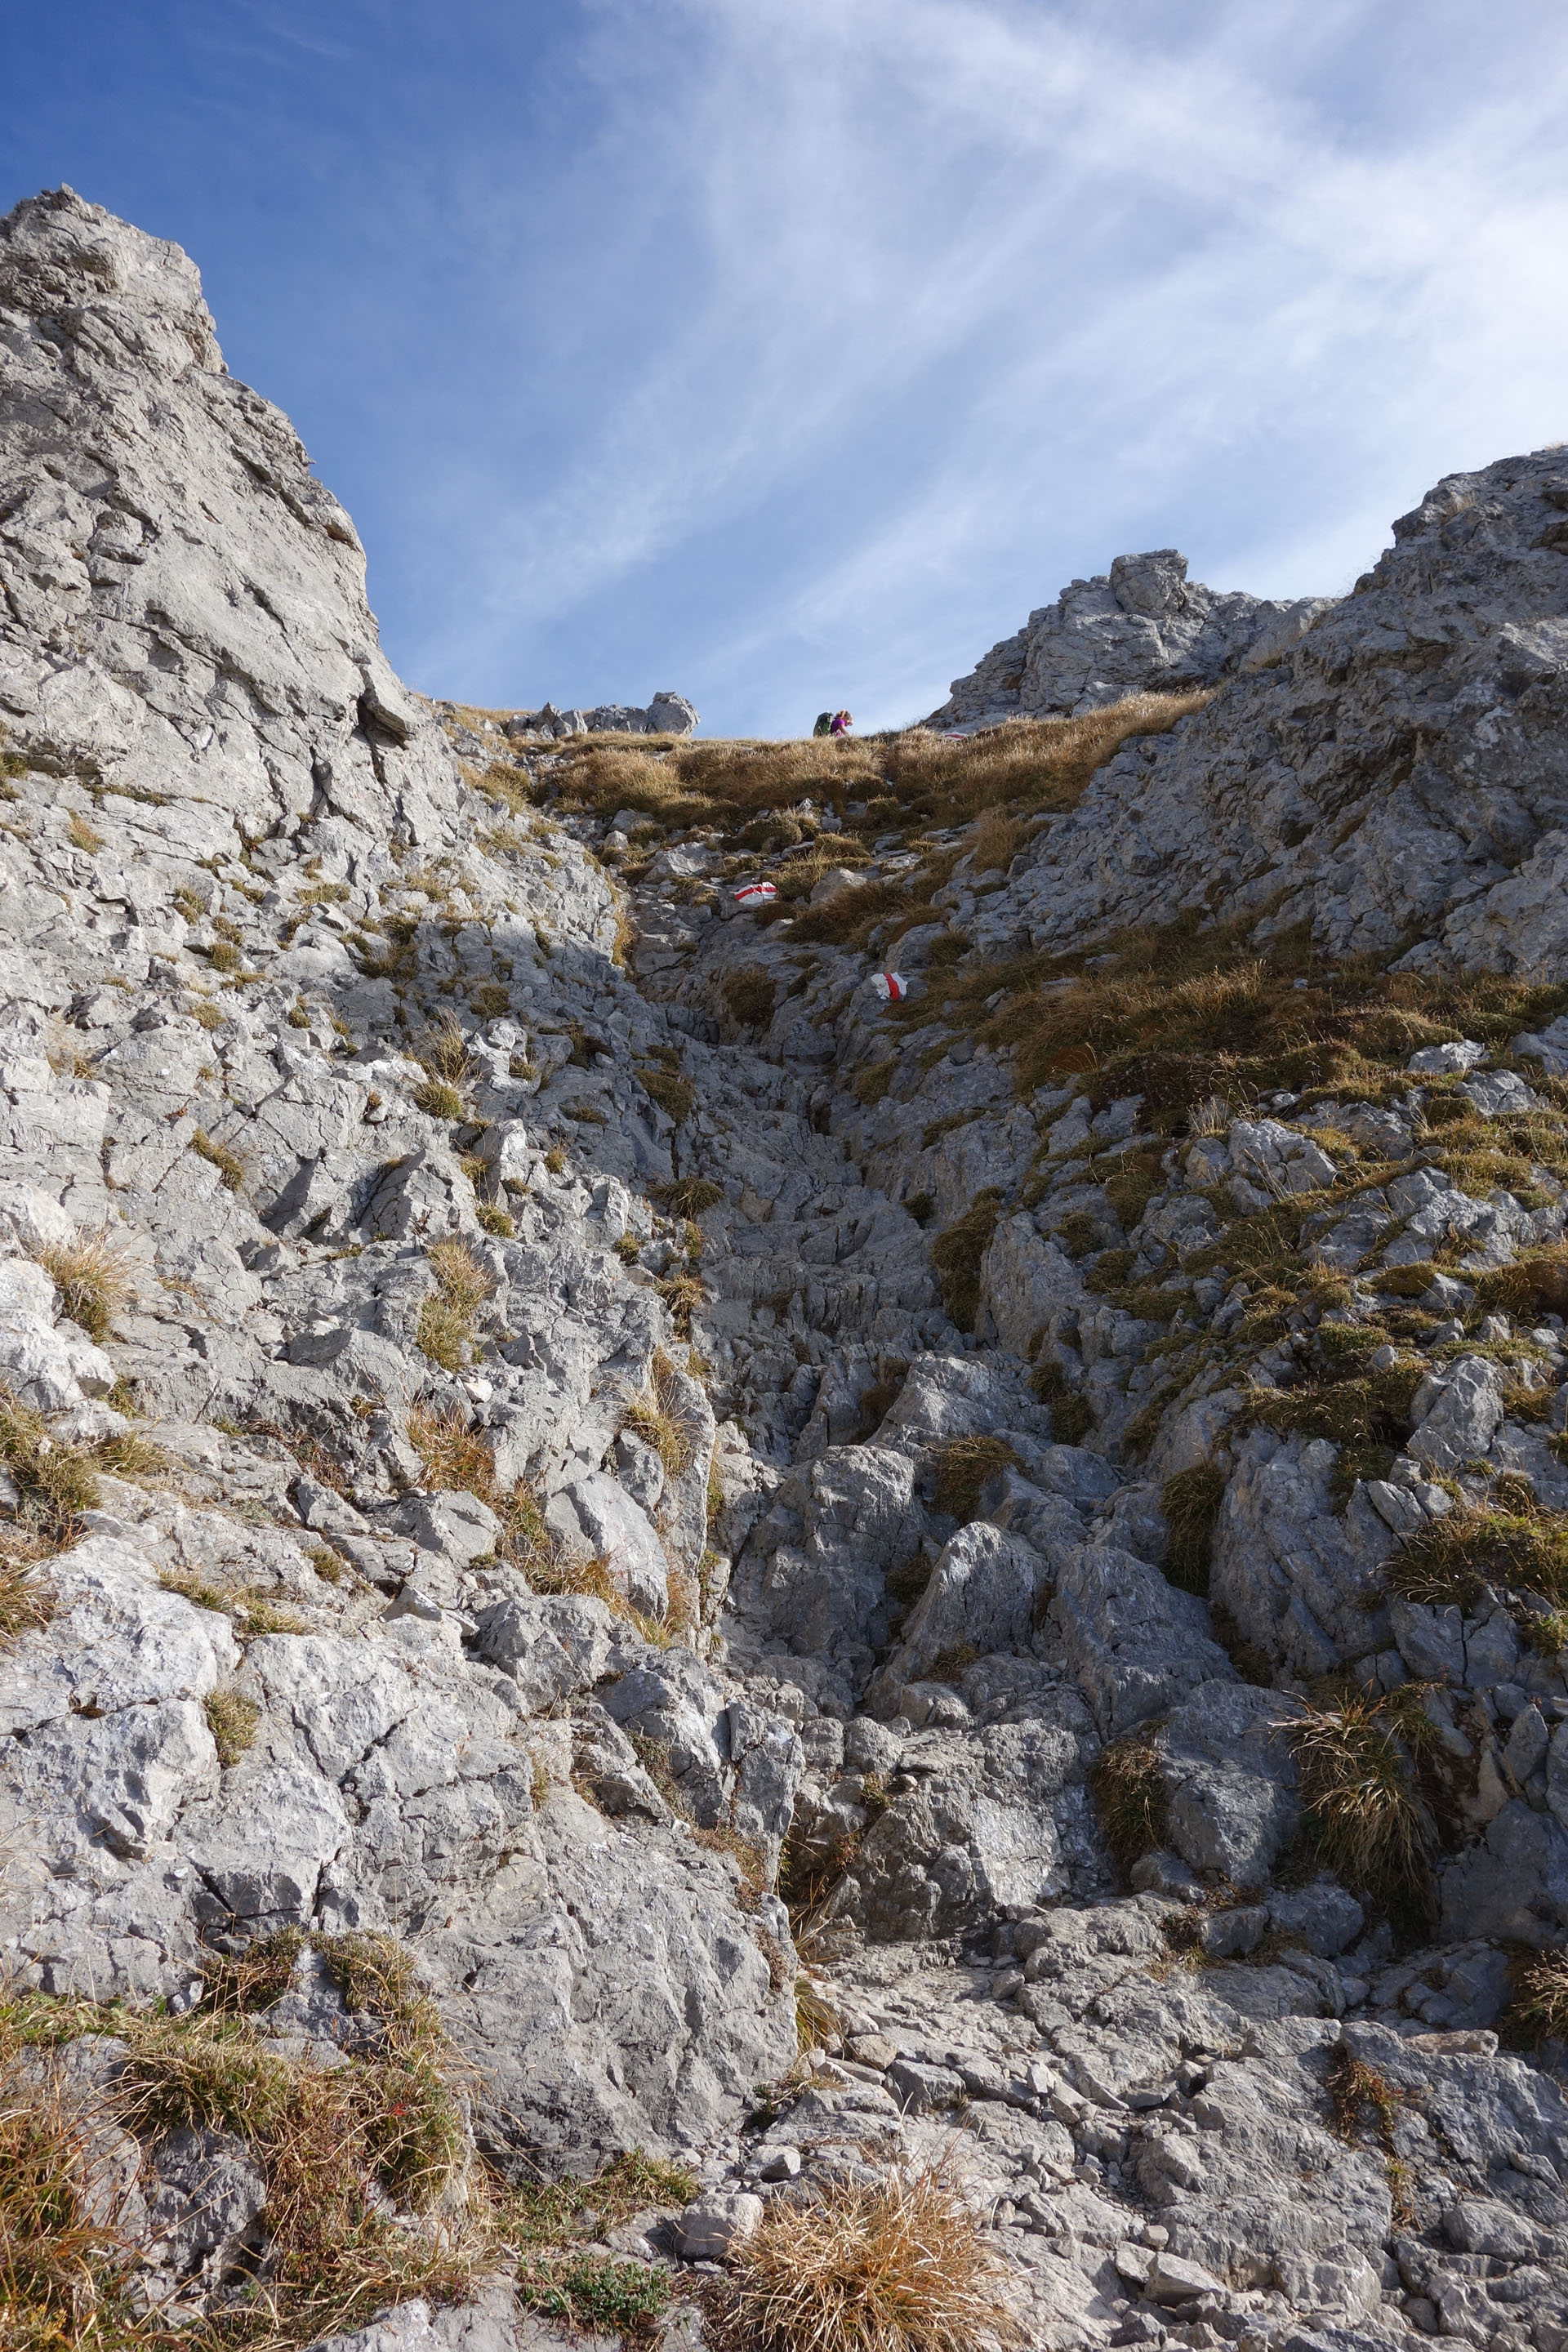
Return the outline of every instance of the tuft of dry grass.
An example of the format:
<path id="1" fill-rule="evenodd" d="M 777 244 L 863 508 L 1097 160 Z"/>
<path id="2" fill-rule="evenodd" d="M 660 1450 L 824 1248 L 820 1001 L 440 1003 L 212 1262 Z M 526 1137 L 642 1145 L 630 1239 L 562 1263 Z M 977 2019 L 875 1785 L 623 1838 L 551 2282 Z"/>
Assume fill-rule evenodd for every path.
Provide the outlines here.
<path id="1" fill-rule="evenodd" d="M 659 1645 L 668 1639 L 665 1629 L 636 1610 L 612 1580 L 605 1560 L 576 1552 L 561 1544 L 547 1525 L 539 1496 L 522 1480 L 508 1491 L 497 1483 L 491 1453 L 482 1435 L 468 1427 L 458 1405 L 440 1412 L 421 1402 L 409 1411 L 405 1428 L 432 1487 L 468 1491 L 495 1512 L 503 1523 L 496 1555 L 525 1574 L 531 1588 L 539 1593 L 565 1593 L 603 1600 L 616 1615 L 633 1624 L 644 1639 Z"/>
<path id="2" fill-rule="evenodd" d="M 662 1348 L 654 1352 L 646 1391 L 627 1406 L 621 1425 L 640 1437 L 657 1451 L 667 1475 L 675 1478 L 689 1468 L 697 1457 L 700 1427 L 685 1406 L 676 1367 Z"/>
<path id="3" fill-rule="evenodd" d="M 18 2065 L 16 2037 L 0 2032 L 0 2336 L 12 2352 L 76 2352 L 76 2347 L 135 2342 L 121 2326 L 135 2327 L 124 2294 L 131 2250 L 118 2225 L 118 2216 L 105 2197 L 100 2157 L 94 2157 L 91 2129 L 46 2070 Z"/>
<path id="4" fill-rule="evenodd" d="M 208 1584 L 200 1577 L 167 1569 L 159 1574 L 160 1588 L 187 1600 L 193 1606 L 231 1617 L 241 1640 L 273 1634 L 302 1634 L 310 1630 L 304 1619 L 292 1610 L 277 1602 L 271 1596 L 254 1588 L 223 1587 Z"/>
<path id="5" fill-rule="evenodd" d="M 204 1709 L 215 1743 L 220 1765 L 226 1769 L 237 1763 L 254 1743 L 261 1712 L 257 1703 L 232 1689 L 213 1691 L 204 1702 Z"/>
<path id="6" fill-rule="evenodd" d="M 721 984 L 721 994 L 730 1015 L 741 1027 L 765 1028 L 773 1016 L 776 986 L 773 976 L 762 966 L 746 966 L 726 975 Z"/>
<path id="7" fill-rule="evenodd" d="M 472 1073 L 468 1038 L 459 1023 L 448 1015 L 446 1020 L 424 1037 L 416 1051 L 416 1057 L 430 1077 L 458 1087 L 465 1085 Z"/>
<path id="8" fill-rule="evenodd" d="M 1353 2145 L 1368 2123 L 1389 2146 L 1401 2095 L 1380 2073 L 1354 2055 L 1346 2043 L 1337 2044 L 1331 2058 L 1328 2083 L 1331 2105 L 1331 2126 L 1337 2137 Z"/>
<path id="9" fill-rule="evenodd" d="M 1515 1956 L 1511 1964 L 1511 2000 L 1503 2021 L 1505 2040 L 1512 2047 L 1536 2047 L 1548 2039 L 1568 2041 L 1568 1948 Z"/>
<path id="10" fill-rule="evenodd" d="M 683 1123 L 695 1105 L 696 1093 L 690 1082 L 668 1069 L 643 1067 L 638 1070 L 638 1076 L 646 1092 L 670 1118 L 677 1125 Z"/>
<path id="11" fill-rule="evenodd" d="M 923 1670 L 922 1679 L 955 1686 L 960 1684 L 963 1675 L 978 1662 L 980 1654 L 974 1644 L 965 1640 L 936 1653 Z"/>
<path id="12" fill-rule="evenodd" d="M 113 1318 L 129 1298 L 131 1287 L 123 1257 L 104 1229 L 93 1233 L 80 1228 L 69 1242 L 55 1244 L 40 1252 L 38 1261 L 52 1279 L 65 1313 L 98 1344 L 109 1338 Z"/>
<path id="13" fill-rule="evenodd" d="M 1349 1354 L 1313 1381 L 1282 1391 L 1252 1391 L 1249 1401 L 1256 1418 L 1281 1434 L 1295 1432 L 1311 1438 L 1326 1438 L 1340 1448 L 1335 1482 L 1345 1487 L 1356 1479 L 1383 1475 L 1408 1436 L 1410 1406 L 1426 1368 L 1418 1360 L 1405 1359 L 1379 1372 L 1357 1373 L 1355 1355 Z"/>
<path id="14" fill-rule="evenodd" d="M 55 1605 L 47 1588 L 39 1582 L 32 1559 L 14 1553 L 0 1555 L 0 1645 L 49 1622 Z"/>
<path id="15" fill-rule="evenodd" d="M 712 1828 L 694 1827 L 691 1832 L 694 1842 L 706 1850 L 726 1855 L 735 1863 L 739 1876 L 739 1898 L 743 1908 L 753 1909 L 767 1888 L 768 1875 L 764 1856 L 754 1842 L 726 1823 Z"/>
<path id="16" fill-rule="evenodd" d="M 824 1906 L 858 1853 L 865 1832 L 840 1828 L 822 1830 L 810 1835 L 794 1827 L 785 1836 L 780 1858 L 777 1885 L 789 1915 L 796 1946 L 807 1937 Z"/>
<path id="17" fill-rule="evenodd" d="M 1502 1311 L 1518 1319 L 1537 1322 L 1549 1312 L 1568 1318 L 1568 1246 L 1558 1246 L 1480 1275 L 1475 1281 L 1477 1311 Z"/>
<path id="18" fill-rule="evenodd" d="M 1166 1580 L 1182 1591 L 1207 1597 L 1214 1528 L 1226 1489 L 1225 1476 L 1213 1463 L 1202 1463 L 1166 1480 L 1162 1490 L 1162 1507 L 1167 1523 Z"/>
<path id="19" fill-rule="evenodd" d="M 1554 1608 L 1568 1604 L 1568 1514 L 1538 1507 L 1521 1481 L 1499 1482 L 1484 1505 L 1456 1508 L 1404 1539 L 1382 1570 L 1386 1588 L 1404 1598 L 1434 1606 L 1472 1604 L 1484 1583 L 1508 1593 L 1516 1617 L 1532 1615 L 1522 1596 Z"/>
<path id="20" fill-rule="evenodd" d="M 670 1216 L 687 1220 L 700 1217 L 724 1199 L 723 1187 L 710 1180 L 687 1176 L 672 1182 L 649 1184 L 648 1196 Z"/>
<path id="21" fill-rule="evenodd" d="M 419 1456 L 427 1485 L 437 1491 L 468 1491 L 493 1507 L 494 1468 L 490 1449 L 479 1433 L 467 1424 L 461 1408 L 456 1404 L 440 1412 L 421 1402 L 409 1410 L 405 1425 L 407 1437 Z"/>
<path id="22" fill-rule="evenodd" d="M 1472 1607 L 1487 1587 L 1499 1592 L 1528 1643 L 1542 1656 L 1555 1660 L 1568 1644 L 1568 1514 L 1541 1508 L 1527 1480 L 1506 1475 L 1496 1481 L 1484 1503 L 1459 1508 L 1405 1539 L 1382 1570 L 1386 1588 L 1401 1596 L 1430 1605 Z"/>
<path id="23" fill-rule="evenodd" d="M 1003 1469 L 1021 1467 L 1016 1453 L 1004 1438 L 982 1435 L 957 1438 L 944 1444 L 939 1455 L 935 1481 L 935 1499 L 938 1508 L 967 1524 L 978 1512 L 982 1492 L 989 1479 Z"/>
<path id="24" fill-rule="evenodd" d="M 453 1238 L 435 1243 L 427 1253 L 437 1287 L 421 1306 L 415 1342 L 426 1358 L 449 1371 L 458 1371 L 468 1360 L 478 1312 L 494 1286 L 490 1276 L 462 1241 Z"/>
<path id="25" fill-rule="evenodd" d="M 463 1097 L 457 1087 L 445 1080 L 427 1078 L 413 1090 L 413 1099 L 416 1108 L 433 1118 L 454 1121 L 462 1118 L 465 1108 Z"/>
<path id="26" fill-rule="evenodd" d="M 472 1072 L 468 1037 L 456 1019 L 448 1015 L 441 1024 L 427 1033 L 416 1050 L 416 1057 L 426 1074 L 424 1082 L 414 1089 L 413 1098 L 416 1107 L 433 1118 L 453 1121 L 464 1117 L 466 1103 L 463 1090 Z"/>
<path id="27" fill-rule="evenodd" d="M 653 1286 L 669 1311 L 676 1337 L 690 1341 L 692 1315 L 707 1304 L 708 1294 L 700 1277 L 692 1273 L 682 1273 L 660 1279 Z"/>
<path id="28" fill-rule="evenodd" d="M 484 2251 L 483 2214 L 469 2212 L 468 2149 L 456 2067 L 430 2004 L 415 1988 L 408 1955 L 383 1937 L 311 1937 L 370 2031 L 367 2053 L 331 2070 L 273 2056 L 236 2004 L 225 2015 L 207 2005 L 189 2021 L 140 2017 L 121 2026 L 130 2049 L 115 2103 L 121 2121 L 139 2136 L 154 2138 L 178 2127 L 230 2131 L 248 2140 L 267 2176 L 268 2273 L 244 2315 L 255 2337 L 278 2347 L 301 2346 L 367 2320 L 375 2310 L 422 2292 L 437 2299 L 469 2285 Z M 388 2210 L 388 2201 L 403 2214 L 429 2217 L 412 2229 Z M 276 1955 L 285 1983 L 291 1954 Z"/>
<path id="29" fill-rule="evenodd" d="M 100 1498 L 97 1465 L 90 1450 L 52 1437 L 44 1416 L 19 1402 L 9 1391 L 0 1387 L 0 1462 L 19 1491 L 16 1523 L 25 1546 L 56 1551 L 68 1541 L 80 1513 L 98 1507 Z"/>
<path id="30" fill-rule="evenodd" d="M 233 1151 L 198 1129 L 192 1136 L 189 1149 L 216 1169 L 225 1188 L 233 1192 L 238 1192 L 243 1186 L 245 1173 L 242 1162 Z"/>
<path id="31" fill-rule="evenodd" d="M 1165 1842 L 1169 1804 L 1154 1738 L 1155 1727 L 1145 1723 L 1101 1749 L 1089 1770 L 1088 1780 L 1102 1833 L 1113 1856 L 1124 1870 Z"/>
<path id="32" fill-rule="evenodd" d="M 1056 1443 L 1078 1446 L 1093 1425 L 1093 1412 L 1086 1399 L 1073 1391 L 1061 1367 L 1052 1359 L 1042 1359 L 1031 1374 L 1029 1383 L 1032 1393 L 1050 1409 L 1052 1438 Z"/>
<path id="33" fill-rule="evenodd" d="M 874 2186 L 843 2185 L 799 2204 L 770 2204 L 758 2231 L 736 2259 L 734 2287 L 740 2338 L 761 2352 L 974 2352 L 1022 2343 L 1022 2331 L 1004 2295 L 1005 2264 L 977 2219 L 939 2169 L 892 2174 Z"/>
<path id="34" fill-rule="evenodd" d="M 1330 2058 L 1326 2084 L 1330 2104 L 1330 2127 L 1339 2138 L 1354 2147 L 1369 2130 L 1380 2145 L 1393 2198 L 1394 2227 L 1400 2231 L 1409 2227 L 1413 2217 L 1407 2167 L 1395 2153 L 1394 2135 L 1403 2095 L 1381 2073 L 1355 2055 L 1345 2042 L 1339 2043 Z"/>
<path id="35" fill-rule="evenodd" d="M 1436 1828 L 1417 1787 L 1415 1752 L 1429 1736 L 1420 1707 L 1420 1685 L 1409 1685 L 1387 1697 L 1375 1700 L 1349 1693 L 1336 1705 L 1303 1702 L 1300 1715 L 1283 1725 L 1294 1749 L 1299 1769 L 1305 1829 L 1322 1861 L 1358 1895 L 1410 1921 L 1426 1917 L 1431 1906 L 1431 1864 L 1436 1843 Z"/>
<path id="36" fill-rule="evenodd" d="M 883 1062 L 868 1066 L 857 1074 L 851 1084 L 851 1091 L 863 1108 L 871 1108 L 883 1100 L 898 1070 L 897 1056 L 890 1056 Z"/>
<path id="37" fill-rule="evenodd" d="M 945 1312 L 961 1331 L 972 1331 L 980 1303 L 979 1277 L 982 1262 L 1000 1216 L 1001 1194 L 993 1189 L 978 1194 L 971 1207 L 931 1242 L 931 1258 L 937 1274 Z"/>
<path id="38" fill-rule="evenodd" d="M 1568 1003 L 1564 986 L 1474 974 L 1427 977 L 1386 972 L 1377 958 L 1351 958 L 1325 972 L 1305 926 L 1279 934 L 1260 950 L 1249 942 L 1246 922 L 1210 925 L 1195 913 L 1171 924 L 1095 940 L 1093 969 L 1085 952 L 1029 954 L 947 976 L 933 963 L 929 997 L 901 1017 L 909 1026 L 941 1015 L 994 1046 L 1016 1050 L 1018 1091 L 1079 1075 L 1097 1102 L 1136 1093 L 1143 1097 L 1142 1122 L 1162 1133 L 1213 1130 L 1216 1103 L 1251 1104 L 1271 1088 L 1351 1092 L 1377 1101 L 1409 1086 L 1405 1066 L 1414 1048 L 1466 1034 L 1501 1048 L 1513 1030 L 1552 1020 Z M 811 937 L 813 918 L 802 918 L 791 938 Z M 910 910 L 909 919 L 929 919 L 929 911 Z"/>
<path id="39" fill-rule="evenodd" d="M 829 1999 L 808 1974 L 802 1970 L 795 1978 L 795 2000 L 797 2049 L 802 2053 L 842 2034 L 845 2029 L 842 2019 Z"/>
<path id="40" fill-rule="evenodd" d="M 161 2352 L 183 2341 L 251 2347 L 251 2352 L 295 2352 L 416 2294 L 439 2301 L 470 2293 L 490 2250 L 484 2185 L 472 2179 L 458 2067 L 403 1949 L 374 1936 L 328 1937 L 285 1930 L 231 1960 L 208 1955 L 202 2008 L 182 2020 L 26 1994 L 0 2002 L 0 2335 L 19 2352 Z M 268 2246 L 261 2273 L 211 2322 L 177 2334 L 134 2295 L 134 2249 L 119 2237 L 93 2141 L 100 2117 L 152 2140 L 180 2126 L 231 2131 L 250 2144 L 266 2172 Z M 361 2027 L 361 2042 L 343 2064 L 331 2070 L 271 2055 L 248 2019 L 286 1990 L 295 1959 L 308 1944 L 322 1952 Z M 90 2111 L 68 2107 L 48 2068 L 28 2055 L 106 2030 L 124 2038 L 128 2060 L 115 2092 Z"/>

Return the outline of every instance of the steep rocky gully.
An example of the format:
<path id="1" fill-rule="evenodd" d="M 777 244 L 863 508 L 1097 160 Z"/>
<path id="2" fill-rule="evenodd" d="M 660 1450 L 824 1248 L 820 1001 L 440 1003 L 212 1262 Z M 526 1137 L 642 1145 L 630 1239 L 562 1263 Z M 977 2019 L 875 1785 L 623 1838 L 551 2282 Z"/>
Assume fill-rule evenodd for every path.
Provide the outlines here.
<path id="1" fill-rule="evenodd" d="M 190 262 L 62 190 L 0 222 L 0 953 L 1 1723 L 0 2308 L 14 2343 L 332 2343 L 362 2352 L 607 2341 L 794 2344 L 756 2250 L 809 2249 L 823 2220 L 924 2195 L 984 2289 L 970 2316 L 831 2343 L 1377 2347 L 1437 2333 L 1498 2347 L 1568 2346 L 1568 459 L 1551 451 L 1444 482 L 1342 603 L 1269 607 L 1189 586 L 1179 557 L 1132 557 L 1030 619 L 926 729 L 860 744 L 701 744 L 432 707 L 398 686 L 378 647 L 357 537 L 280 414 L 226 373 Z"/>

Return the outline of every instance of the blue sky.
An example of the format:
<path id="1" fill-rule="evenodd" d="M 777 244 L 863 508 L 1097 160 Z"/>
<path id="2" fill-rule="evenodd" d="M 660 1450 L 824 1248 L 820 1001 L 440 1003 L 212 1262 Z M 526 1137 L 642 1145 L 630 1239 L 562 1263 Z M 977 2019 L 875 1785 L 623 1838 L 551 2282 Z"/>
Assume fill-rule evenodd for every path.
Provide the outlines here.
<path id="1" fill-rule="evenodd" d="M 691 695 L 710 732 L 792 733 L 841 702 L 866 726 L 916 717 L 1030 609 L 1123 550 L 1176 543 L 1210 584 L 1280 594 L 1342 591 L 1388 541 L 1387 524 L 1440 475 L 1568 436 L 1568 16 L 1555 0 L 73 0 L 72 7 L 5 11 L 0 206 L 61 180 L 194 255 L 232 369 L 287 410 L 363 535 L 384 644 L 411 684 L 494 706 Z"/>

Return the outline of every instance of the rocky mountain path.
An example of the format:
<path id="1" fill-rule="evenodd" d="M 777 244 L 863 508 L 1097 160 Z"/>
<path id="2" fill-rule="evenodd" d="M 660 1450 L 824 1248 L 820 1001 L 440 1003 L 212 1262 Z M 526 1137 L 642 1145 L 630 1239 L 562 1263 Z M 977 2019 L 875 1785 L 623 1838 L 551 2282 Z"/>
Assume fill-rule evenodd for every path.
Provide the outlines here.
<path id="1" fill-rule="evenodd" d="M 1567 990 L 1551 964 L 1557 477 L 1550 452 L 1440 488 L 1361 590 L 1258 649 L 1250 599 L 1195 686 L 1103 595 L 1073 609 L 1075 662 L 1113 635 L 1119 700 L 965 742 L 763 745 L 522 732 L 407 694 L 379 651 L 355 533 L 279 413 L 227 374 L 187 258 L 60 190 L 0 223 L 0 2057 L 12 2114 L 49 2133 L 103 2309 L 355 2352 L 542 2348 L 567 2324 L 691 2347 L 763 2247 L 805 2243 L 835 2205 L 938 2174 L 954 2241 L 994 2256 L 1022 2342 L 1379 2346 L 1433 2333 L 1555 2352 L 1568 2340 L 1563 1945 L 1568 1934 Z M 1182 583 L 1152 558 L 1116 575 L 1135 603 Z"/>

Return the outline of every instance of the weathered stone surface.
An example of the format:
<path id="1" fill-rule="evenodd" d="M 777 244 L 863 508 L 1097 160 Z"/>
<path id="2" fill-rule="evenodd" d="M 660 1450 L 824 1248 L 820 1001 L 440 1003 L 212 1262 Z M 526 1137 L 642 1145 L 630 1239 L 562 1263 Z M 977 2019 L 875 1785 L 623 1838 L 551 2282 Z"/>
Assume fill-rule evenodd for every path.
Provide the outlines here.
<path id="1" fill-rule="evenodd" d="M 1211 684 L 1251 658 L 1255 663 L 1290 644 L 1324 608 L 1321 600 L 1274 604 L 1240 593 L 1218 594 L 1186 580 L 1186 559 L 1173 549 L 1117 557 L 1108 575 L 1073 583 L 1053 605 L 1034 611 L 1023 631 L 994 646 L 971 675 L 953 683 L 952 697 L 926 723 L 934 726 L 963 726 L 1016 716 L 1048 717 L 1089 709 L 1132 692 Z"/>
<path id="2" fill-rule="evenodd" d="M 1284 1729 L 1289 1712 L 1278 1694 L 1232 1681 L 1205 1683 L 1171 1712 L 1160 1738 L 1161 1769 L 1169 1792 L 1170 1836 L 1178 1853 L 1195 1869 L 1212 1872 L 1243 1888 L 1266 1885 L 1279 1854 L 1298 1827 L 1297 1773 Z"/>
<path id="3" fill-rule="evenodd" d="M 1328 950 L 1391 946 L 1415 932 L 1412 968 L 1547 969 L 1562 952 L 1563 811 L 1558 788 L 1563 555 L 1553 542 L 1561 453 L 1549 449 L 1447 478 L 1394 528 L 1394 541 L 1350 598 L 1319 608 L 1293 643 L 1279 646 L 1169 734 L 1127 744 L 1016 878 L 987 900 L 978 936 L 1076 944 L 1129 922 L 1167 920 L 1222 880 L 1231 907 L 1270 930 L 1310 918 Z M 1016 710 L 1028 692 L 1023 644 L 998 650 L 965 693 L 966 707 Z M 1166 680 L 1164 625 L 1148 621 L 1151 659 L 1097 697 L 1093 660 L 1074 667 L 1071 706 Z M 1068 592 L 1040 642 L 1072 644 L 1071 610 L 1081 598 L 1111 630 L 1141 635 L 1109 583 Z M 1319 716 L 1333 711 L 1333 736 L 1318 732 Z"/>
<path id="4" fill-rule="evenodd" d="M 797 803 L 789 823 L 889 906 L 934 857 L 903 936 L 834 944 L 836 893 L 758 926 L 731 891 L 793 856 L 676 824 L 611 888 L 642 817 L 552 800 L 565 738 L 598 726 L 689 730 L 679 698 L 472 730 L 399 687 L 377 649 L 354 534 L 278 413 L 227 377 L 186 260 L 61 191 L 2 226 L 0 696 L 8 799 L 0 836 L 0 1370 L 9 1390 L 0 1522 L 48 1604 L 0 1656 L 0 1951 L 19 1989 L 199 2011 L 217 1963 L 279 1927 L 306 1937 L 258 2032 L 282 2062 L 362 2065 L 378 2031 L 332 1974 L 335 1936 L 402 1942 L 457 2049 L 475 2147 L 519 2179 L 589 2171 L 633 2147 L 680 2157 L 702 2189 L 688 2255 L 726 2260 L 771 2194 L 802 2214 L 823 2185 L 940 2163 L 994 2235 L 1027 2339 L 1058 2349 L 1184 2334 L 1342 2352 L 1424 2331 L 1554 2352 L 1568 2294 L 1558 2052 L 1500 2053 L 1520 1945 L 1551 1955 L 1568 1934 L 1568 1688 L 1531 1595 L 1500 1583 L 1390 1599 L 1398 1549 L 1454 1509 L 1568 1510 L 1568 1358 L 1542 1275 L 1503 1313 L 1477 1285 L 1564 1234 L 1552 947 L 1561 928 L 1562 475 L 1551 452 L 1444 485 L 1352 598 L 1275 611 L 1188 586 L 1177 558 L 1122 559 L 1027 632 L 1009 709 L 1089 708 L 1131 687 L 1218 683 L 1205 709 L 1118 753 L 1073 811 L 1035 826 L 1004 875 L 981 832 L 879 836 L 877 814 Z M 1023 954 L 1201 909 L 1268 936 L 1311 917 L 1321 950 L 1403 946 L 1407 972 L 1466 963 L 1533 973 L 1522 1079 L 1478 1041 L 1398 1029 L 1368 1100 L 1267 1090 L 1184 1102 L 1152 1023 L 1136 1079 L 1072 1058 L 1037 1087 L 1001 1009 Z M 268 2257 L 256 2148 L 196 2130 L 142 2149 L 103 2109 L 128 2045 L 90 2032 L 16 2063 L 88 2120 L 91 2191 L 195 2308 Z M 1373 1889 L 1300 1872 L 1301 1724 L 1349 1679 L 1398 1751 L 1415 1738 L 1436 1815 L 1430 1945 L 1395 1953 Z M 555 2352 L 563 2336 L 500 2283 L 451 2305 L 408 2299 L 336 2352 Z M 1333 2127 L 1343 2048 L 1393 2086 L 1399 2223 L 1380 2129 Z M 673 2208 L 611 2230 L 610 2255 L 679 2270 Z M 102 1234 L 114 1277 L 73 1325 L 64 1253 Z M 889 953 L 924 990 L 905 1013 L 869 985 Z M 973 1313 L 932 1240 L 973 1241 Z M 661 2352 L 697 2352 L 702 2323 L 677 2298 Z M 1138 1800 L 1110 1851 L 1100 1818 L 1124 1771 Z"/>

